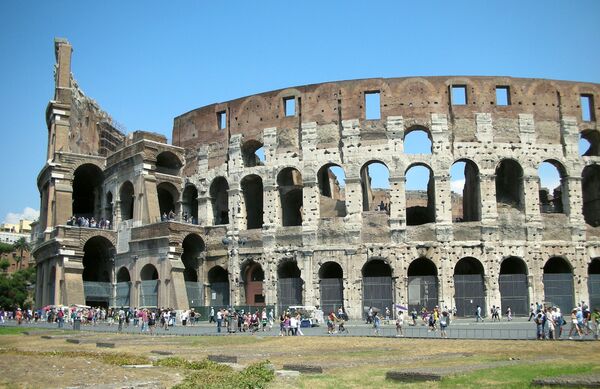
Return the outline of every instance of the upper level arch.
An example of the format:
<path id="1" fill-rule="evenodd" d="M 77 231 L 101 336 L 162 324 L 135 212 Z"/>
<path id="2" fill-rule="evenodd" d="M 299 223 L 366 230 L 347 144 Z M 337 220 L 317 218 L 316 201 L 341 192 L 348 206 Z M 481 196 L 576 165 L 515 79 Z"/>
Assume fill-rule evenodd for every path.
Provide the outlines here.
<path id="1" fill-rule="evenodd" d="M 171 175 L 179 175 L 181 167 L 183 166 L 182 162 L 176 154 L 170 151 L 163 151 L 157 155 L 156 160 L 156 172 L 159 173 Z"/>

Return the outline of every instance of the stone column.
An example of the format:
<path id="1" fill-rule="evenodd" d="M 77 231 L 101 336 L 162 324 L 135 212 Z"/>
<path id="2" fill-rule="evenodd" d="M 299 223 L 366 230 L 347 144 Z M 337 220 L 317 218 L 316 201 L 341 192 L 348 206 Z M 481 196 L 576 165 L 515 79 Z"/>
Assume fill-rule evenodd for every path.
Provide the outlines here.
<path id="1" fill-rule="evenodd" d="M 480 175 L 481 205 L 482 238 L 485 241 L 495 240 L 497 232 L 497 222 L 498 216 L 496 200 L 495 174 L 487 170 L 484 174 L 483 170 Z"/>
<path id="2" fill-rule="evenodd" d="M 562 179 L 566 181 L 565 187 L 568 194 L 568 202 L 564 202 L 565 212 L 569 217 L 571 228 L 572 240 L 582 242 L 586 240 L 586 225 L 583 213 L 583 203 L 582 180 L 581 175 L 573 175 Z"/>
<path id="3" fill-rule="evenodd" d="M 390 171 L 390 215 L 389 220 L 392 239 L 393 243 L 399 243 L 405 240 L 406 236 L 406 207 L 405 184 L 405 176 L 402 174 L 398 175 L 398 171 Z"/>
<path id="4" fill-rule="evenodd" d="M 317 237 L 316 235 L 319 224 L 320 216 L 320 195 L 317 181 L 313 179 L 307 180 L 306 178 L 303 183 L 303 218 L 302 222 L 303 238 L 303 246 L 314 246 L 317 242 Z"/>
<path id="5" fill-rule="evenodd" d="M 446 242 L 452 241 L 453 237 L 452 222 L 452 209 L 451 190 L 449 170 L 446 169 L 445 173 L 433 176 L 435 192 L 434 194 L 435 202 L 435 213 L 436 231 L 437 241 Z"/>

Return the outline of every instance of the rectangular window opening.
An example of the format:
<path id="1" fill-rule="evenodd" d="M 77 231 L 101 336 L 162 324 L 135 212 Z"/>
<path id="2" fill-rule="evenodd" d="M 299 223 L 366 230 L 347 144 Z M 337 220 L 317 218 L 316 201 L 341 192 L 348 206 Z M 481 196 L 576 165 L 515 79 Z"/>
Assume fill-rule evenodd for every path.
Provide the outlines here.
<path id="1" fill-rule="evenodd" d="M 227 126 L 227 116 L 225 111 L 222 111 L 217 113 L 218 128 L 221 130 L 225 129 Z"/>
<path id="2" fill-rule="evenodd" d="M 497 86 L 496 89 L 496 105 L 499 106 L 506 106 L 510 105 L 510 94 L 509 87 L 507 86 Z"/>
<path id="3" fill-rule="evenodd" d="M 381 119 L 380 91 L 374 91 L 372 92 L 365 92 L 365 115 L 367 120 L 377 120 Z"/>
<path id="4" fill-rule="evenodd" d="M 594 109 L 593 96 L 591 95 L 581 95 L 580 98 L 580 102 L 582 118 L 583 121 L 594 121 Z"/>
<path id="5" fill-rule="evenodd" d="M 467 103 L 467 90 L 465 85 L 455 85 L 451 86 L 451 101 L 452 105 L 466 105 Z"/>
<path id="6" fill-rule="evenodd" d="M 287 117 L 291 116 L 295 116 L 296 112 L 296 102 L 295 97 L 287 97 L 283 99 L 284 103 L 285 116 Z"/>

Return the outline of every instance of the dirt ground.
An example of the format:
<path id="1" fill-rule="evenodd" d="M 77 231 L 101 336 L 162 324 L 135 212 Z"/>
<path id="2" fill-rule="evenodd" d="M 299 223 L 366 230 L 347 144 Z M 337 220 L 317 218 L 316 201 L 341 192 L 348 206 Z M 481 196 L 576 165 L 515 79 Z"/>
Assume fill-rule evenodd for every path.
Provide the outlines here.
<path id="1" fill-rule="evenodd" d="M 240 336 L 165 336 L 155 337 L 151 336 L 83 333 L 65 333 L 53 331 L 40 333 L 7 335 L 0 336 L 0 387 L 13 388 L 104 387 L 138 386 L 147 388 L 170 387 L 181 381 L 187 373 L 182 370 L 161 367 L 141 368 L 128 368 L 105 363 L 99 358 L 90 357 L 86 352 L 123 355 L 130 354 L 153 359 L 162 357 L 151 351 L 162 351 L 191 360 L 201 360 L 211 354 L 220 355 L 235 355 L 242 366 L 268 359 L 280 370 L 284 364 L 297 363 L 321 366 L 328 373 L 335 375 L 352 367 L 357 374 L 368 374 L 371 368 L 383 369 L 443 367 L 448 368 L 515 360 L 521 363 L 532 363 L 547 360 L 600 365 L 600 342 L 580 342 L 457 340 L 345 337 L 280 337 Z M 98 348 L 96 342 L 115 342 L 115 348 Z M 62 352 L 80 352 L 82 356 L 63 356 Z M 38 355 L 45 351 L 56 351 L 56 355 Z M 66 339 L 78 339 L 80 344 L 68 343 Z M 277 381 L 271 387 L 279 386 Z"/>

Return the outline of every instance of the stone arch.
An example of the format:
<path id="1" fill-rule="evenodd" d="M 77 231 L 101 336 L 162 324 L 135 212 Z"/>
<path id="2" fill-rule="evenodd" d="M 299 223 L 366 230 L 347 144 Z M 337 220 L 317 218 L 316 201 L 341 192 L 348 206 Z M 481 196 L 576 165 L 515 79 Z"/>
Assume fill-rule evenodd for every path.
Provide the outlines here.
<path id="1" fill-rule="evenodd" d="M 158 173 L 178 176 L 183 165 L 181 161 L 177 155 L 170 151 L 163 151 L 157 155 L 156 160 L 156 172 Z"/>
<path id="2" fill-rule="evenodd" d="M 85 304 L 92 306 L 102 306 L 106 308 L 112 303 L 112 278 L 114 263 L 115 248 L 112 242 L 103 236 L 97 235 L 86 240 L 83 249 L 84 254 L 82 260 L 83 269 L 82 276 L 84 291 Z"/>
<path id="3" fill-rule="evenodd" d="M 302 174 L 296 168 L 290 167 L 285 167 L 277 174 L 277 182 L 280 199 L 280 208 L 282 224 L 284 226 L 301 226 L 303 217 L 303 187 Z"/>
<path id="4" fill-rule="evenodd" d="M 596 257 L 591 260 L 588 266 L 588 283 L 589 305 L 590 309 L 592 310 L 596 308 L 600 309 L 600 258 Z"/>
<path id="5" fill-rule="evenodd" d="M 101 168 L 92 163 L 85 163 L 78 166 L 73 172 L 72 193 L 72 215 L 90 218 L 94 217 L 99 219 L 101 212 L 101 204 L 102 186 L 104 179 L 104 175 Z"/>
<path id="6" fill-rule="evenodd" d="M 569 204 L 568 193 L 567 173 L 566 169 L 562 163 L 555 159 L 547 159 L 542 162 L 538 168 L 539 176 L 539 193 L 540 213 L 565 213 L 565 209 L 564 204 Z M 546 180 L 541 177 L 551 172 L 553 168 L 558 173 L 559 179 L 558 185 L 555 183 L 550 183 L 555 187 L 549 188 L 543 186 Z"/>
<path id="7" fill-rule="evenodd" d="M 278 312 L 284 312 L 291 306 L 302 305 L 303 297 L 303 286 L 304 282 L 301 277 L 301 272 L 296 261 L 283 259 L 279 264 L 277 268 L 278 284 Z"/>
<path id="8" fill-rule="evenodd" d="M 501 299 L 501 308 L 505 313 L 509 306 L 513 315 L 518 316 L 528 316 L 529 302 L 528 269 L 525 261 L 520 257 L 510 256 L 503 259 L 500 266 L 499 275 L 499 287 Z"/>
<path id="9" fill-rule="evenodd" d="M 158 308 L 159 286 L 159 272 L 153 264 L 146 264 L 140 271 L 139 305 L 140 307 L 153 308 Z"/>
<path id="10" fill-rule="evenodd" d="M 209 191 L 213 213 L 213 224 L 218 225 L 229 224 L 229 201 L 228 195 L 229 185 L 226 178 L 222 176 L 217 176 L 212 180 Z"/>
<path id="11" fill-rule="evenodd" d="M 460 158 L 454 162 L 451 168 L 450 173 L 452 196 L 451 200 L 452 208 L 452 218 L 454 222 L 460 222 L 481 221 L 481 203 L 480 174 L 478 166 L 473 160 L 466 158 Z"/>
<path id="12" fill-rule="evenodd" d="M 436 221 L 435 208 L 435 187 L 434 174 L 432 168 L 428 165 L 421 162 L 409 164 L 405 172 L 406 182 L 406 189 L 405 193 L 406 199 L 406 221 L 407 225 L 419 225 L 429 223 L 433 223 Z M 418 170 L 427 169 L 429 174 L 426 186 L 426 191 L 420 190 L 421 184 L 415 185 L 416 178 L 421 175 Z M 412 189 L 413 186 L 419 188 L 415 190 Z M 415 177 L 410 176 L 415 175 Z"/>
<path id="13" fill-rule="evenodd" d="M 432 135 L 428 127 L 420 125 L 412 125 L 405 130 L 403 139 L 404 151 L 405 154 L 432 154 L 433 150 L 433 140 Z"/>
<path id="14" fill-rule="evenodd" d="M 229 276 L 227 270 L 220 266 L 216 265 L 209 270 L 207 276 L 211 295 L 210 298 L 210 305 L 216 307 L 226 307 L 230 305 L 229 280 Z"/>
<path id="15" fill-rule="evenodd" d="M 251 167 L 260 166 L 264 165 L 265 161 L 265 156 L 264 143 L 256 139 L 249 139 L 245 140 L 241 146 L 241 151 L 243 162 L 245 167 Z"/>
<path id="16" fill-rule="evenodd" d="M 376 308 L 384 311 L 386 307 L 393 311 L 394 296 L 393 291 L 394 285 L 392 277 L 392 269 L 388 262 L 384 259 L 374 258 L 367 261 L 362 268 L 361 272 L 362 274 L 363 311 L 366 316 L 370 308 Z"/>
<path id="17" fill-rule="evenodd" d="M 263 184 L 262 179 L 259 175 L 251 174 L 244 177 L 241 181 L 241 188 L 244 198 L 246 222 L 246 229 L 251 229 L 262 228 L 263 224 Z"/>
<path id="18" fill-rule="evenodd" d="M 408 285 L 408 309 L 411 310 L 421 311 L 422 308 L 426 308 L 429 311 L 433 310 L 438 304 L 438 271 L 436 265 L 431 259 L 425 257 L 421 257 L 412 261 L 407 269 Z"/>
<path id="19" fill-rule="evenodd" d="M 563 312 L 567 312 L 575 305 L 573 275 L 573 269 L 570 263 L 564 257 L 554 256 L 549 259 L 545 264 L 543 268 L 543 277 L 545 301 L 552 304 L 560 307 Z"/>
<path id="20" fill-rule="evenodd" d="M 174 220 L 177 216 L 179 212 L 178 205 L 179 195 L 179 191 L 172 183 L 168 182 L 162 182 L 157 184 L 157 191 L 159 207 L 159 213 L 161 216 L 161 220 L 165 221 L 165 219 Z"/>
<path id="21" fill-rule="evenodd" d="M 243 262 L 241 269 L 241 277 L 244 282 L 245 288 L 245 304 L 252 306 L 265 306 L 265 301 L 264 282 L 265 276 L 264 271 L 260 263 L 253 260 Z"/>
<path id="22" fill-rule="evenodd" d="M 133 184 L 129 181 L 125 181 L 121 186 L 119 192 L 120 211 L 121 215 L 121 220 L 128 220 L 133 219 L 134 215 L 135 199 L 135 193 Z"/>
<path id="23" fill-rule="evenodd" d="M 390 207 L 390 195 L 389 168 L 385 162 L 375 159 L 365 162 L 361 168 L 360 173 L 363 207 L 363 211 L 379 211 L 389 213 Z M 372 181 L 376 179 L 375 183 Z"/>
<path id="24" fill-rule="evenodd" d="M 486 313 L 486 299 L 484 277 L 485 273 L 483 265 L 479 260 L 473 257 L 464 257 L 457 262 L 454 268 L 455 308 L 456 306 L 458 316 L 469 317 L 475 316 L 477 306 L 479 306 L 483 315 Z"/>
<path id="25" fill-rule="evenodd" d="M 600 156 L 600 131 L 593 129 L 587 129 L 580 132 L 580 148 L 580 156 Z"/>
<path id="26" fill-rule="evenodd" d="M 322 264 L 319 269 L 319 284 L 321 309 L 327 314 L 331 312 L 337 312 L 338 308 L 343 307 L 344 303 L 343 270 L 339 263 L 333 261 L 329 261 Z"/>
<path id="27" fill-rule="evenodd" d="M 321 218 L 328 217 L 342 217 L 346 216 L 345 189 L 345 175 L 344 170 L 340 165 L 333 163 L 329 163 L 322 166 L 317 173 L 317 180 L 320 193 L 320 212 Z M 334 170 L 339 171 L 338 175 L 334 174 Z M 344 182 L 339 182 L 343 178 Z M 343 175 L 343 177 L 338 176 Z"/>
<path id="28" fill-rule="evenodd" d="M 199 281 L 199 275 L 205 251 L 205 242 L 198 234 L 192 233 L 185 236 L 182 243 L 182 250 L 183 248 L 181 259 L 184 266 L 184 278 L 185 282 L 198 283 Z"/>
<path id="29" fill-rule="evenodd" d="M 131 278 L 129 270 L 123 265 L 116 273 L 116 295 L 115 306 L 120 307 L 129 307 L 130 305 L 131 282 Z"/>
<path id="30" fill-rule="evenodd" d="M 496 192 L 496 199 L 497 207 L 505 207 L 514 208 L 521 212 L 524 212 L 524 183 L 523 185 L 524 175 L 521 165 L 516 160 L 507 158 L 500 161 L 496 168 L 496 176 L 495 180 Z"/>
<path id="31" fill-rule="evenodd" d="M 192 223 L 193 224 L 198 224 L 198 191 L 195 185 L 190 183 L 186 185 L 182 194 L 183 220 L 183 221 Z"/>
<path id="32" fill-rule="evenodd" d="M 592 227 L 596 227 L 600 226 L 600 165 L 594 164 L 584 167 L 582 174 L 582 199 L 583 207 L 582 211 L 585 222 Z"/>

